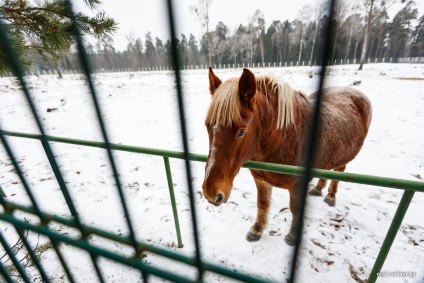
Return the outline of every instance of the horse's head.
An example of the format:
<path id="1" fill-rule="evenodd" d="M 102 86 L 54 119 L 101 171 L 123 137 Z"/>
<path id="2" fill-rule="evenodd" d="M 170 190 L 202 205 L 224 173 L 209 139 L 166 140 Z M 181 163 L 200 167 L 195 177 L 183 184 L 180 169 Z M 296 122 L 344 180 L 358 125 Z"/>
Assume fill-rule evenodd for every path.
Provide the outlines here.
<path id="1" fill-rule="evenodd" d="M 246 69 L 244 69 L 240 79 L 232 79 L 222 82 L 213 72 L 209 67 L 209 75 L 210 91 L 212 98 L 211 104 L 205 122 L 209 137 L 209 153 L 205 171 L 205 178 L 202 186 L 205 197 L 211 203 L 215 205 L 220 205 L 228 199 L 233 185 L 233 181 L 241 166 L 252 158 L 258 138 L 259 132 L 259 122 L 255 114 L 256 110 L 255 102 L 257 89 L 256 84 L 256 79 L 253 73 Z"/>

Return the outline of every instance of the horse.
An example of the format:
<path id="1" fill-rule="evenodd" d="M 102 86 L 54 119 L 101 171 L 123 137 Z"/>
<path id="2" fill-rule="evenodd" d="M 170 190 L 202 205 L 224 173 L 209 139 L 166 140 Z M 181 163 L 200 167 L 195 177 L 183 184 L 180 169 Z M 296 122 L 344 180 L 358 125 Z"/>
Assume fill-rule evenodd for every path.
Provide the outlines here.
<path id="1" fill-rule="evenodd" d="M 222 82 L 209 67 L 209 90 L 211 97 L 211 102 L 206 115 L 205 123 L 209 138 L 209 150 L 202 187 L 204 196 L 209 203 L 218 206 L 228 200 L 233 186 L 233 181 L 243 164 L 250 160 L 265 162 L 300 166 L 303 160 L 304 142 L 309 131 L 312 113 L 317 96 L 317 91 L 309 96 L 272 76 L 256 76 L 249 70 L 244 68 L 240 78 L 231 78 Z M 320 109 L 320 119 L 314 168 L 318 168 L 343 172 L 347 165 L 359 152 L 367 135 L 372 115 L 371 101 L 360 91 L 350 87 L 330 87 L 322 89 Z M 289 193 L 289 206 L 293 217 L 288 234 L 284 238 L 288 245 L 296 245 L 295 233 L 300 205 L 301 189 L 297 185 L 301 177 L 258 170 L 250 170 L 257 188 L 257 216 L 255 222 L 246 235 L 247 241 L 259 241 L 267 224 L 272 187 L 287 189 Z M 332 180 L 324 200 L 330 206 L 335 206 L 338 181 Z M 322 191 L 326 186 L 327 180 L 319 179 L 317 185 L 309 191 L 309 195 L 322 197 Z"/>

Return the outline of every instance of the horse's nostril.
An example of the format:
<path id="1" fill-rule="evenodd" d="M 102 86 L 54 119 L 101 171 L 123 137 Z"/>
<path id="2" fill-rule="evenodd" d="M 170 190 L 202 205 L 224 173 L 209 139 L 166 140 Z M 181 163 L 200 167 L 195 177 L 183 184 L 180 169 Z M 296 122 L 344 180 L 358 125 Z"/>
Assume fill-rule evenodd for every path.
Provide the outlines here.
<path id="1" fill-rule="evenodd" d="M 223 202 L 224 198 L 224 194 L 222 193 L 218 193 L 215 198 L 215 202 L 214 200 L 215 205 L 219 205 Z"/>

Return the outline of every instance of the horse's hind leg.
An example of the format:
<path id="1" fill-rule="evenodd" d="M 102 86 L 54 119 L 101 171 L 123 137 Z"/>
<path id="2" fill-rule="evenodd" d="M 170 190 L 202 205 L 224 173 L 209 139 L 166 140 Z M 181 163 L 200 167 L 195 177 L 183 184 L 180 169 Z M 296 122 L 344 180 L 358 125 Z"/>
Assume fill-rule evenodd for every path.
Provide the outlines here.
<path id="1" fill-rule="evenodd" d="M 246 239 L 251 242 L 253 241 L 257 241 L 261 238 L 263 231 L 266 227 L 268 220 L 268 215 L 271 199 L 272 186 L 266 182 L 260 181 L 255 179 L 257 190 L 257 205 L 258 211 L 256 221 L 254 225 L 250 229 L 246 236 Z"/>
<path id="2" fill-rule="evenodd" d="M 318 183 L 317 184 L 314 188 L 309 191 L 309 195 L 314 196 L 322 196 L 322 190 L 326 187 L 327 181 L 326 179 L 319 179 Z"/>
<path id="3" fill-rule="evenodd" d="M 299 218 L 299 214 L 301 207 L 302 203 L 301 202 L 301 197 L 300 190 L 296 188 L 298 187 L 296 186 L 292 187 L 294 188 L 289 189 L 290 201 L 290 210 L 292 214 L 292 222 L 290 227 L 289 232 L 285 237 L 284 239 L 287 244 L 292 246 L 296 245 L 296 243 L 300 241 L 303 235 L 299 234 L 296 238 L 296 233 L 300 231 L 301 229 L 302 222 L 301 220 L 299 224 L 298 222 Z"/>
<path id="4" fill-rule="evenodd" d="M 328 189 L 328 193 L 325 198 L 324 201 L 330 206 L 335 206 L 336 198 L 336 194 L 338 189 L 338 185 L 339 181 L 333 180 L 332 180 Z M 343 172 L 345 171 L 346 165 L 339 167 L 334 169 L 334 171 Z"/>

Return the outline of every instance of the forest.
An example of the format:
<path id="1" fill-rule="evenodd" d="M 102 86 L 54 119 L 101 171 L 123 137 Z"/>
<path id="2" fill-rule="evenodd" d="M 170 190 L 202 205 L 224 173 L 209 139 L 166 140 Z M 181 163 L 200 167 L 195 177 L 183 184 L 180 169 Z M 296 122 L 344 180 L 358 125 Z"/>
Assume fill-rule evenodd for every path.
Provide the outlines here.
<path id="1" fill-rule="evenodd" d="M 214 27 L 206 26 L 204 35 L 198 39 L 192 34 L 182 34 L 175 40 L 182 68 L 198 68 L 210 65 L 218 67 L 231 66 L 248 66 L 301 65 L 313 65 L 322 64 L 321 58 L 329 23 L 332 23 L 332 32 L 330 36 L 329 64 L 368 62 L 396 62 L 403 57 L 424 57 L 424 15 L 420 15 L 414 1 L 401 1 L 402 7 L 390 18 L 388 13 L 391 5 L 398 1 L 369 0 L 355 1 L 335 1 L 332 17 L 328 15 L 328 2 L 317 1 L 315 6 L 309 5 L 305 6 L 299 11 L 296 19 L 292 21 L 280 19 L 267 23 L 261 11 L 257 10 L 246 23 L 242 23 L 232 32 L 225 23 L 220 22 Z M 87 49 L 94 70 L 103 71 L 166 69 L 171 67 L 171 39 L 164 40 L 153 35 L 149 32 L 142 39 L 131 33 L 127 36 L 127 49 L 122 51 L 117 51 L 114 46 L 114 41 L 110 34 L 106 34 L 93 43 L 86 43 Z M 45 61 L 36 53 L 29 54 L 33 72 L 42 72 L 55 70 L 78 70 L 78 57 L 74 51 L 63 55 L 54 63 Z M 206 19 L 208 14 L 198 14 L 199 21 Z M 199 0 L 199 5 L 212 1 Z"/>

